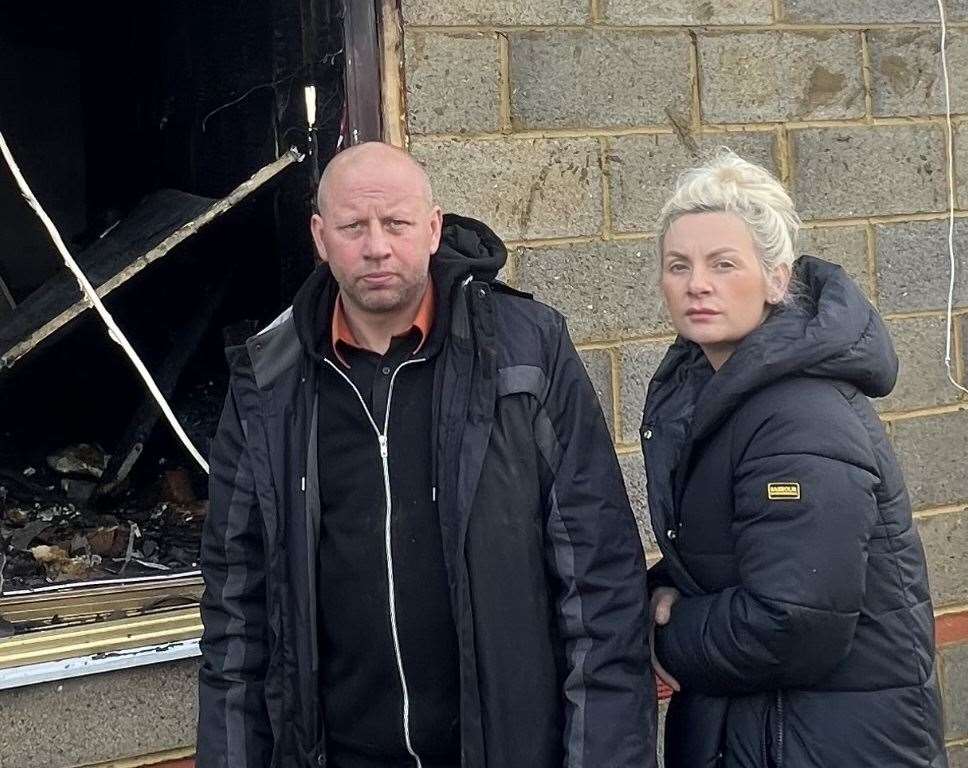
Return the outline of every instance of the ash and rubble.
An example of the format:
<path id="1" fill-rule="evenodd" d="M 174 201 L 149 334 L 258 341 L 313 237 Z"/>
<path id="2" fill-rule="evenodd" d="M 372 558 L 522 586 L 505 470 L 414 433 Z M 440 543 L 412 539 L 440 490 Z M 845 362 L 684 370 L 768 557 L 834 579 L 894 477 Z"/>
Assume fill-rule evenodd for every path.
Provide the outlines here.
<path id="1" fill-rule="evenodd" d="M 99 497 L 97 484 L 110 458 L 95 444 L 70 445 L 48 456 L 45 466 L 28 465 L 20 468 L 20 479 L 8 469 L 0 475 L 0 547 L 4 553 L 3 574 L 4 592 L 66 582 L 89 581 L 110 577 L 152 575 L 197 569 L 201 530 L 208 508 L 208 501 L 199 499 L 194 487 L 199 481 L 187 467 L 169 467 L 166 459 L 157 460 L 154 480 L 139 488 L 130 488 L 119 497 Z"/>

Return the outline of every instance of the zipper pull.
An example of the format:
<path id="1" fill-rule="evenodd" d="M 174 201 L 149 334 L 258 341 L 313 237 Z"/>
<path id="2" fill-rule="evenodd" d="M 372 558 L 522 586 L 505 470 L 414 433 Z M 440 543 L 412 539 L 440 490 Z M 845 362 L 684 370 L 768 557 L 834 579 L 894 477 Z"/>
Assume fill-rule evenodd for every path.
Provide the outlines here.
<path id="1" fill-rule="evenodd" d="M 388 456 L 388 450 L 387 439 L 385 435 L 381 434 L 378 437 L 380 448 L 380 453 L 382 458 L 386 459 Z"/>

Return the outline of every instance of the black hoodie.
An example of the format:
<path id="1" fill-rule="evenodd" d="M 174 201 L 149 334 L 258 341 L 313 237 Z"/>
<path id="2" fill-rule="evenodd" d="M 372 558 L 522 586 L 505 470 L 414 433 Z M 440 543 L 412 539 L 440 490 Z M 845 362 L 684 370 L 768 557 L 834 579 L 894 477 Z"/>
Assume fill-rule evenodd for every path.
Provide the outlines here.
<path id="1" fill-rule="evenodd" d="M 683 687 L 670 706 L 666 734 L 667 767 L 708 765 L 869 766 L 943 766 L 945 762 L 933 644 L 933 617 L 924 556 L 901 473 L 883 428 L 867 397 L 885 396 L 894 385 L 898 365 L 890 337 L 878 314 L 840 267 L 804 256 L 795 271 L 807 294 L 797 306 L 778 311 L 743 341 L 715 374 L 696 345 L 681 339 L 671 348 L 650 385 L 642 429 L 651 516 L 663 557 L 657 574 L 685 595 L 673 608 L 670 623 L 656 632 L 656 655 Z"/>
<path id="2" fill-rule="evenodd" d="M 485 226 L 473 220 L 447 216 L 439 249 L 431 260 L 436 312 L 427 341 L 415 357 L 413 336 L 397 340 L 375 366 L 364 364 L 371 353 L 348 352 L 350 369 L 343 368 L 332 352 L 330 330 L 338 286 L 326 264 L 321 264 L 299 292 L 293 305 L 296 328 L 304 348 L 318 364 L 320 496 L 323 502 L 319 546 L 319 626 L 321 700 L 328 729 L 328 759 L 332 768 L 372 768 L 414 765 L 411 748 L 428 768 L 459 764 L 459 679 L 457 637 L 451 610 L 434 487 L 432 451 L 434 368 L 447 333 L 453 289 L 469 274 L 491 280 L 507 255 L 502 244 Z M 387 514 L 382 464 L 370 415 L 378 428 L 386 431 L 391 502 L 389 554 L 386 545 Z M 402 721 L 405 684 L 407 721 Z"/>

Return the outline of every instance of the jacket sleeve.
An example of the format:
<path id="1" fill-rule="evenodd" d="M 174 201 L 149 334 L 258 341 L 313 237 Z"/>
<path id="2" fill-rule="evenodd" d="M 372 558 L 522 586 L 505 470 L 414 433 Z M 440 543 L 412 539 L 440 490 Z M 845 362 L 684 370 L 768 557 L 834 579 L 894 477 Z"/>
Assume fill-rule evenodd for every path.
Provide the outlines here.
<path id="1" fill-rule="evenodd" d="M 650 665 L 647 634 L 646 573 L 640 540 L 610 437 L 594 390 L 561 320 L 560 337 L 547 388 L 547 395 L 535 423 L 536 435 L 552 475 L 547 514 L 552 565 L 560 585 L 559 622 L 565 644 L 567 676 L 564 682 L 566 768 L 650 768 L 655 765 L 656 691 Z"/>
<path id="2" fill-rule="evenodd" d="M 666 560 L 663 558 L 648 568 L 647 574 L 648 582 L 648 589 L 650 597 L 655 590 L 660 587 L 676 587 L 675 583 L 671 575 L 668 570 L 668 565 Z"/>
<path id="3" fill-rule="evenodd" d="M 210 455 L 210 505 L 202 536 L 201 565 L 205 588 L 200 607 L 204 628 L 201 642 L 202 662 L 199 678 L 199 714 L 196 764 L 199 768 L 265 768 L 270 762 L 272 740 L 264 696 L 264 681 L 267 657 L 264 552 L 261 518 L 255 492 L 251 462 L 246 445 L 231 384 Z"/>
<path id="4" fill-rule="evenodd" d="M 716 594 L 681 598 L 672 608 L 670 623 L 656 631 L 656 656 L 685 690 L 714 695 L 733 695 L 771 689 L 809 685 L 826 677 L 849 654 L 865 589 L 868 544 L 877 511 L 874 488 L 878 480 L 867 430 L 837 392 L 834 399 L 820 405 L 790 402 L 763 420 L 744 449 L 734 471 L 734 514 L 732 526 L 739 585 Z"/>

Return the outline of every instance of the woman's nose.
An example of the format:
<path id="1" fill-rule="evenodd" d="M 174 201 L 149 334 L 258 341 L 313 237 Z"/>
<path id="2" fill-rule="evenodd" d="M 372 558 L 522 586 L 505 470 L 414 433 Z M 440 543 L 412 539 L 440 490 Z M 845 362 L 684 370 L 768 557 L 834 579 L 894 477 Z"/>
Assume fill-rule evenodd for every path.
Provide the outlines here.
<path id="1" fill-rule="evenodd" d="M 701 269 L 695 269 L 691 272 L 687 287 L 690 294 L 700 294 L 707 293 L 710 288 L 707 274 L 705 270 Z"/>

